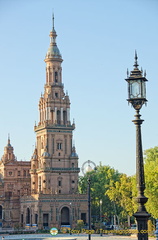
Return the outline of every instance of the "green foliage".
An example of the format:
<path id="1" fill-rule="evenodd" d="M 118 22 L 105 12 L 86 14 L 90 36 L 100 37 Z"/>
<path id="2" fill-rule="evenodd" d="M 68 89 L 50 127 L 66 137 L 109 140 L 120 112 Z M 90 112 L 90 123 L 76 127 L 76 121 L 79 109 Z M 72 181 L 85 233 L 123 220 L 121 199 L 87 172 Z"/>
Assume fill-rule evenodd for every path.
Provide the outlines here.
<path id="1" fill-rule="evenodd" d="M 77 229 L 81 231 L 84 226 L 84 224 L 83 220 L 77 220 Z"/>
<path id="2" fill-rule="evenodd" d="M 145 166 L 144 164 L 145 170 L 145 177 L 146 187 L 145 194 L 148 198 L 148 201 L 146 205 L 148 211 L 155 219 L 158 218 L 158 148 L 157 146 L 153 148 L 151 148 L 145 151 Z"/>
<path id="3" fill-rule="evenodd" d="M 117 181 L 119 179 L 120 173 L 109 166 L 102 166 L 101 164 L 97 167 L 97 171 L 88 172 L 84 177 L 80 177 L 79 182 L 79 189 L 80 193 L 86 193 L 87 191 L 87 181 L 89 176 L 91 180 L 91 188 L 92 208 L 92 216 L 97 216 L 98 216 L 98 220 L 97 217 L 96 217 L 96 221 L 99 220 L 100 212 L 100 200 L 102 200 L 102 213 L 105 217 L 104 221 L 108 221 L 108 217 L 115 214 L 115 210 L 114 207 L 113 202 L 111 202 L 106 192 L 109 188 L 112 183 Z"/>
<path id="4" fill-rule="evenodd" d="M 109 197 L 111 201 L 112 201 L 118 206 L 120 206 L 120 213 L 122 217 L 124 217 L 128 215 L 132 216 L 133 212 L 134 213 L 132 197 L 132 184 L 131 177 L 129 177 L 125 174 L 122 174 L 119 179 L 118 181 L 114 182 L 112 186 L 108 189 L 106 193 Z"/>
<path id="5" fill-rule="evenodd" d="M 151 220 L 148 220 L 148 231 L 150 235 L 153 235 L 151 234 L 155 232 L 155 227 Z"/>
<path id="6" fill-rule="evenodd" d="M 95 220 L 96 222 L 100 221 L 100 209 L 102 209 L 102 215 L 104 215 L 103 221 L 110 221 L 110 217 L 114 215 L 124 223 L 127 219 L 127 215 L 131 217 L 135 211 L 136 213 L 138 206 L 135 200 L 136 195 L 137 197 L 136 179 L 136 175 L 129 177 L 125 174 L 121 174 L 116 170 L 108 166 L 103 166 L 100 164 L 95 171 L 89 172 L 84 176 L 79 178 L 79 193 L 87 193 L 88 177 L 90 177 L 91 181 L 91 188 L 92 210 L 92 216 L 96 216 Z M 149 149 L 144 152 L 145 156 L 144 158 L 145 162 L 144 166 L 146 187 L 145 192 L 145 196 L 149 198 L 146 206 L 147 210 L 155 219 L 158 218 L 158 147 L 154 147 Z M 100 200 L 102 200 L 102 206 L 100 206 Z"/>

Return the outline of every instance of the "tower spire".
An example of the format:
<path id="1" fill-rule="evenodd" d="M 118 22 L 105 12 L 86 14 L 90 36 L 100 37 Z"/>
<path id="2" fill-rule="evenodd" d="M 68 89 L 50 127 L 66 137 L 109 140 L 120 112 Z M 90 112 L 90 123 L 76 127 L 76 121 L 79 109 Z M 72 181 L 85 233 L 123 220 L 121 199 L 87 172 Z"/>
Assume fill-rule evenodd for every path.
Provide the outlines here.
<path id="1" fill-rule="evenodd" d="M 56 61 L 58 57 L 59 60 L 60 58 L 61 63 L 62 62 L 62 58 L 59 50 L 56 43 L 56 39 L 57 35 L 54 27 L 54 13 L 52 13 L 52 30 L 50 32 L 50 45 L 46 54 L 45 62 L 52 60 L 54 58 Z"/>

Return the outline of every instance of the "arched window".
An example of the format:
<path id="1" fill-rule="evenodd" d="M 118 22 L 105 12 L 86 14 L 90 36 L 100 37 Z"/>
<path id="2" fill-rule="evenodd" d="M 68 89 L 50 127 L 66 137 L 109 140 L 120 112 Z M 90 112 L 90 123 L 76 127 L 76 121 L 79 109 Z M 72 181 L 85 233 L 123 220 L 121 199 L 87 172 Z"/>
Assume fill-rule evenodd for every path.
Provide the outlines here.
<path id="1" fill-rule="evenodd" d="M 41 177 L 39 177 L 39 190 L 41 190 Z"/>
<path id="2" fill-rule="evenodd" d="M 55 83 L 59 82 L 58 81 L 58 72 L 55 72 Z"/>
<path id="3" fill-rule="evenodd" d="M 23 214 L 21 214 L 21 222 L 23 225 Z"/>
<path id="4" fill-rule="evenodd" d="M 67 112 L 65 111 L 63 111 L 63 120 L 65 126 L 67 122 Z"/>
<path id="5" fill-rule="evenodd" d="M 31 209 L 27 208 L 26 213 L 26 224 L 30 224 L 30 210 Z"/>
<path id="6" fill-rule="evenodd" d="M 57 112 L 57 124 L 60 124 L 61 114 L 59 110 Z"/>
<path id="7" fill-rule="evenodd" d="M 2 206 L 0 206 L 0 219 L 2 219 Z"/>
<path id="8" fill-rule="evenodd" d="M 70 215 L 69 208 L 67 207 L 63 207 L 61 211 L 61 225 L 69 225 L 70 223 Z"/>
<path id="9" fill-rule="evenodd" d="M 35 214 L 35 224 L 38 224 L 38 214 Z"/>

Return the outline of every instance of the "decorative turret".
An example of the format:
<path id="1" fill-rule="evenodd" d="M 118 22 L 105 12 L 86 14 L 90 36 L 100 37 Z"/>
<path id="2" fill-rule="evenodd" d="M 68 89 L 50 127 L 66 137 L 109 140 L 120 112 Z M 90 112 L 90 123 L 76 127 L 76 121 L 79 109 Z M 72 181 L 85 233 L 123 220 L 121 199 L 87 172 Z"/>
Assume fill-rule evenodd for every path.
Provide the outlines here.
<path id="1" fill-rule="evenodd" d="M 37 185 L 38 181 L 38 177 L 36 172 L 38 168 L 38 158 L 37 147 L 35 147 L 35 149 L 31 159 L 31 168 L 30 172 L 31 176 L 31 190 L 32 194 L 33 194 L 37 193 L 38 183 Z"/>
<path id="2" fill-rule="evenodd" d="M 16 159 L 14 153 L 14 148 L 11 146 L 10 141 L 10 137 L 8 137 L 8 143 L 4 149 L 4 153 L 2 157 L 2 162 L 6 163 L 12 161 L 16 161 Z"/>

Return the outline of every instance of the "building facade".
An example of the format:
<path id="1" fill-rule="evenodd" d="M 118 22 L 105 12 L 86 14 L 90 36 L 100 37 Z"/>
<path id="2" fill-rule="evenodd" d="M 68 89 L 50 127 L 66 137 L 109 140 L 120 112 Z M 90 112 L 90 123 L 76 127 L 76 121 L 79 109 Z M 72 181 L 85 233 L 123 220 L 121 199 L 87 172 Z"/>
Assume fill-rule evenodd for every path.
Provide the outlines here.
<path id="1" fill-rule="evenodd" d="M 70 121 L 70 100 L 68 94 L 65 94 L 62 79 L 62 57 L 56 43 L 56 39 L 57 35 L 54 26 L 54 17 L 53 24 L 50 34 L 50 45 L 46 54 L 45 60 L 46 66 L 46 79 L 44 87 L 44 94 L 41 95 L 39 102 L 39 122 L 34 128 L 36 135 L 36 146 L 30 162 L 20 162 L 16 160 L 13 153 L 13 149 L 10 144 L 10 140 L 8 140 L 8 144 L 5 150 L 7 153 L 7 161 L 2 157 L 0 168 L 1 171 L 0 194 L 2 190 L 0 201 L 0 220 L 3 226 L 6 219 L 6 196 L 8 193 L 10 208 L 10 219 L 16 216 L 16 220 L 9 224 L 13 227 L 16 223 L 23 227 L 27 224 L 37 224 L 39 229 L 55 227 L 59 228 L 63 225 L 70 225 L 72 228 L 76 226 L 77 220 L 81 219 L 87 222 L 87 195 L 78 194 L 78 175 L 80 170 L 78 166 L 78 156 L 76 152 L 75 147 L 72 143 L 73 137 L 73 131 L 76 125 Z M 15 209 L 16 214 L 12 213 L 11 201 L 15 202 Z M 9 194 L 10 184 L 12 184 L 12 188 L 17 190 Z"/>
<path id="2" fill-rule="evenodd" d="M 20 198 L 23 196 L 29 196 L 31 193 L 31 186 L 30 169 L 31 165 L 30 161 L 17 161 L 17 160 L 14 154 L 14 150 L 10 143 L 10 139 L 8 137 L 8 143 L 4 149 L 4 153 L 1 159 L 0 164 L 0 227 L 8 228 L 12 227 L 16 227 L 19 225 L 20 203 Z"/>

